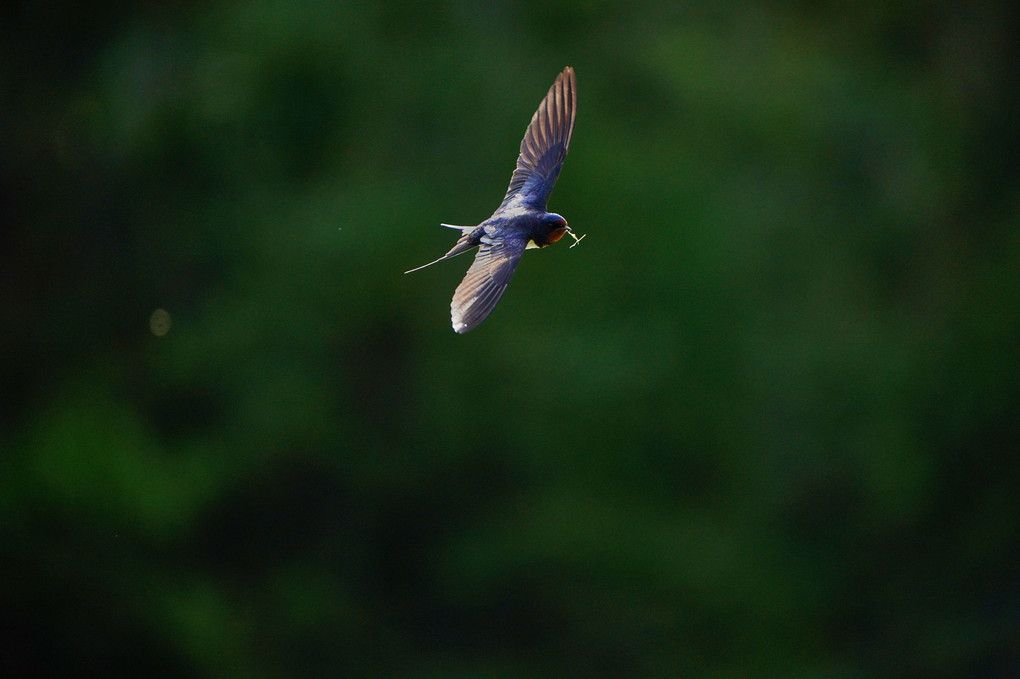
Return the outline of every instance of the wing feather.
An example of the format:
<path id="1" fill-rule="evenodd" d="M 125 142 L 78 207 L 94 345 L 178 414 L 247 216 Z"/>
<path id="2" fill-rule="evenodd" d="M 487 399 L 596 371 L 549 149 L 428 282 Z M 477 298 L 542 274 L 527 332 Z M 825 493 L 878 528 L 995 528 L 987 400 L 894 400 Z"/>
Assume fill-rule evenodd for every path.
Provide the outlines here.
<path id="1" fill-rule="evenodd" d="M 451 317 L 453 328 L 457 333 L 465 333 L 479 325 L 492 311 L 508 286 L 526 245 L 520 238 L 490 244 L 482 243 L 470 268 L 455 292 L 451 305 Z"/>
<path id="2" fill-rule="evenodd" d="M 536 111 L 522 141 L 516 167 L 500 210 L 516 202 L 544 211 L 550 194 L 556 181 L 569 147 L 577 111 L 576 77 L 572 68 L 567 67 L 558 77 Z"/>

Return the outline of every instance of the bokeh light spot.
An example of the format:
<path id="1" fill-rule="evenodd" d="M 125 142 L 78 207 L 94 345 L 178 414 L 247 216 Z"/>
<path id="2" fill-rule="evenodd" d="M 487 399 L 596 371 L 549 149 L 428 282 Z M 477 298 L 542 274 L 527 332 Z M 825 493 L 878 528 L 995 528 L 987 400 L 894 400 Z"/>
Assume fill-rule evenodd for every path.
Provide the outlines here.
<path id="1" fill-rule="evenodd" d="M 159 308 L 154 311 L 150 317 L 150 330 L 156 337 L 166 335 L 171 326 L 171 318 L 169 312 L 162 308 Z"/>

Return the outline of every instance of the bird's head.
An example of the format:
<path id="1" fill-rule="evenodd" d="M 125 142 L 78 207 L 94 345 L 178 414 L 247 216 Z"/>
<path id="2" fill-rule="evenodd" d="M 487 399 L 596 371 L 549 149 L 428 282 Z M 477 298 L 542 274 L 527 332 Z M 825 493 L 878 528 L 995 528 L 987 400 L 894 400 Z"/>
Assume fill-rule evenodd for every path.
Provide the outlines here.
<path id="1" fill-rule="evenodd" d="M 540 220 L 540 232 L 535 242 L 541 247 L 554 243 L 560 240 L 565 234 L 569 234 L 575 241 L 574 245 L 581 240 L 572 231 L 567 222 L 561 215 L 554 213 L 547 213 Z"/>
<path id="2" fill-rule="evenodd" d="M 554 243 L 561 239 L 565 233 L 571 231 L 566 221 L 561 215 L 554 213 L 546 213 L 541 219 L 541 227 L 539 236 L 548 244 Z"/>

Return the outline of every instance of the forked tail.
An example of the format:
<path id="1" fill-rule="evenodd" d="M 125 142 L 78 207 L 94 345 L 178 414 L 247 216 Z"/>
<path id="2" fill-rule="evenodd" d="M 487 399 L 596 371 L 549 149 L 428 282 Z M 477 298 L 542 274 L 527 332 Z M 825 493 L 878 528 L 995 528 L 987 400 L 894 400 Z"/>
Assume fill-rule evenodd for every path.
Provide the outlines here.
<path id="1" fill-rule="evenodd" d="M 479 244 L 478 238 L 470 239 L 469 234 L 473 232 L 476 226 L 458 226 L 446 224 L 440 224 L 448 228 L 456 229 L 462 232 L 462 236 L 457 242 L 452 249 L 443 256 L 431 262 L 404 272 L 406 274 L 414 272 L 428 267 L 441 261 L 451 258 L 475 247 Z"/>

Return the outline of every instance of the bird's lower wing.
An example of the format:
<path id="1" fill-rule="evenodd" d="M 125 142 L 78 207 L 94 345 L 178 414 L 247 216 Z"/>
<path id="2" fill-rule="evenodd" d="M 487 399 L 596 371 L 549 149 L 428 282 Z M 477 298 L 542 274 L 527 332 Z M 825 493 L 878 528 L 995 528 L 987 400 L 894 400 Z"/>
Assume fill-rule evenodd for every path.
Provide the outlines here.
<path id="1" fill-rule="evenodd" d="M 458 333 L 468 332 L 481 323 L 491 312 L 503 294 L 511 279 L 525 248 L 524 241 L 513 240 L 508 242 L 482 243 L 476 256 L 464 279 L 456 290 L 451 305 L 451 316 L 453 328 Z"/>

